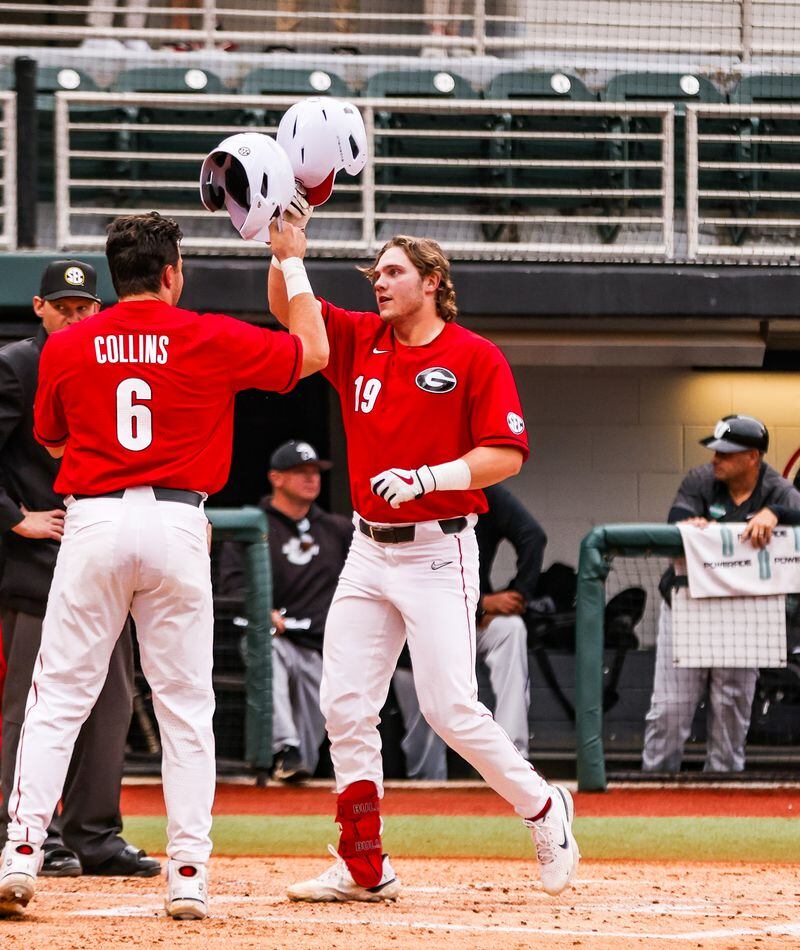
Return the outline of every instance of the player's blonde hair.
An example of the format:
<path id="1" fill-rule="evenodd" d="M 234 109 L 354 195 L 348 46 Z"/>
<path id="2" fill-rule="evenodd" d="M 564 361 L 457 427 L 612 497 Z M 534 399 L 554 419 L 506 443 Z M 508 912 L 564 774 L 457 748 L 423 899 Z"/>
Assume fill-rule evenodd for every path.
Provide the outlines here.
<path id="1" fill-rule="evenodd" d="M 451 322 L 456 319 L 458 311 L 456 303 L 456 296 L 450 272 L 450 263 L 438 243 L 430 239 L 420 238 L 404 235 L 398 235 L 387 241 L 378 253 L 373 264 L 369 267 L 359 268 L 371 283 L 374 283 L 378 263 L 383 254 L 392 247 L 399 247 L 407 256 L 422 278 L 434 274 L 438 275 L 440 280 L 436 293 L 436 309 L 439 316 L 446 322 Z"/>

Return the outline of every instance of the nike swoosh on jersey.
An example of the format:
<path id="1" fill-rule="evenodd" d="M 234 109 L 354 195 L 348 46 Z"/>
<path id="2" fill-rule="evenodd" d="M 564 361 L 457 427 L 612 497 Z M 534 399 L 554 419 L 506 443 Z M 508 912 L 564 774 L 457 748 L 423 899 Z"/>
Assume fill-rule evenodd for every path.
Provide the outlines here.
<path id="1" fill-rule="evenodd" d="M 385 350 L 383 349 L 373 348 L 373 354 L 377 355 L 386 354 L 391 352 L 390 348 Z"/>
<path id="2" fill-rule="evenodd" d="M 434 571 L 438 570 L 444 567 L 453 563 L 451 559 L 450 561 L 433 561 L 431 564 L 431 569 Z"/>

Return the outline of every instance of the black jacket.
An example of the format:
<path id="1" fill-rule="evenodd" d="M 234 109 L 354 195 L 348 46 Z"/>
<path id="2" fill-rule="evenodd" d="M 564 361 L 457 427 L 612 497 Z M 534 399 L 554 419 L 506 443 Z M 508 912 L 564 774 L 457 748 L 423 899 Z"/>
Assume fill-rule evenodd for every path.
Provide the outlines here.
<path id="1" fill-rule="evenodd" d="M 491 571 L 500 541 L 508 540 L 514 549 L 516 556 L 516 575 L 502 588 L 518 591 L 526 601 L 533 598 L 540 574 L 547 538 L 545 532 L 520 501 L 505 488 L 499 484 L 484 489 L 489 507 L 487 512 L 479 516 L 475 529 L 479 550 L 479 565 L 480 595 L 494 591 L 491 582 Z"/>
<path id="2" fill-rule="evenodd" d="M 711 463 L 691 469 L 682 480 L 668 515 L 668 522 L 674 524 L 692 517 L 702 517 L 710 521 L 725 522 L 744 522 L 765 507 L 771 510 L 782 525 L 800 525 L 800 492 L 774 469 L 762 461 L 756 486 L 750 496 L 738 505 L 733 500 L 726 484 L 716 479 Z M 676 583 L 675 568 L 671 565 L 662 576 L 659 585 L 660 592 L 666 603 L 671 603 L 671 590 Z"/>
<path id="3" fill-rule="evenodd" d="M 668 522 L 675 523 L 694 517 L 703 517 L 710 521 L 729 522 L 744 522 L 766 506 L 774 513 L 780 523 L 786 525 L 800 525 L 800 492 L 774 469 L 762 461 L 756 486 L 750 496 L 738 506 L 731 497 L 727 485 L 714 477 L 713 466 L 709 463 L 690 470 L 681 483 L 668 515 Z"/>
<path id="4" fill-rule="evenodd" d="M 286 637 L 298 645 L 321 651 L 326 618 L 352 538 L 353 524 L 342 516 L 328 513 L 315 504 L 310 507 L 307 517 L 297 522 L 271 506 L 271 498 L 265 497 L 260 503 L 268 518 L 274 609 L 285 610 Z M 223 547 L 220 577 L 221 592 L 229 596 L 243 596 L 245 584 L 243 550 L 241 544 L 229 543 Z"/>
<path id="5" fill-rule="evenodd" d="M 40 354 L 47 337 L 46 331 L 41 327 L 34 337 L 0 348 L 0 537 L 2 541 L 4 567 L 0 581 L 0 606 L 40 616 L 44 615 L 59 545 L 56 541 L 24 538 L 10 530 L 22 520 L 21 504 L 33 512 L 63 508 L 63 498 L 52 490 L 59 464 L 33 437 L 33 405 L 37 386 Z"/>

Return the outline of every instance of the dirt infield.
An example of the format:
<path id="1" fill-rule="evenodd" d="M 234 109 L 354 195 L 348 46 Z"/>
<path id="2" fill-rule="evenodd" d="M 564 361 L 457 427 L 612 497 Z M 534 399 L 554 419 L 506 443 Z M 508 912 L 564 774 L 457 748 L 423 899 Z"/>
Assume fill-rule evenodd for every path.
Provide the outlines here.
<path id="1" fill-rule="evenodd" d="M 758 817 L 800 817 L 800 791 L 796 788 L 746 789 L 716 788 L 712 789 L 677 787 L 673 788 L 637 788 L 614 789 L 604 793 L 578 793 L 574 795 L 576 814 L 582 817 L 630 816 L 645 817 L 697 816 Z M 216 815 L 332 815 L 335 810 L 335 801 L 331 787 L 304 787 L 270 786 L 261 788 L 251 785 L 220 783 L 217 787 L 214 811 Z M 387 788 L 381 811 L 386 815 L 465 815 L 502 816 L 512 814 L 509 805 L 491 789 L 485 786 L 471 787 L 439 786 L 428 788 Z M 131 784 L 122 789 L 122 811 L 124 815 L 155 816 L 165 814 L 161 787 L 157 785 Z"/>
<path id="2" fill-rule="evenodd" d="M 405 888 L 398 903 L 385 905 L 342 904 L 326 905 L 292 904 L 283 897 L 289 882 L 317 874 L 325 865 L 324 859 L 218 859 L 211 863 L 212 916 L 204 922 L 172 922 L 162 916 L 163 880 L 107 880 L 92 878 L 41 881 L 27 918 L 0 921 L 0 945 L 4 948 L 63 950 L 92 947 L 263 948 L 300 948 L 309 950 L 374 950 L 379 947 L 418 948 L 424 939 L 440 948 L 527 948 L 540 944 L 551 948 L 716 947 L 722 948 L 797 947 L 800 943 L 800 870 L 796 867 L 585 862 L 577 885 L 562 898 L 548 898 L 540 889 L 534 862 L 490 860 L 400 860 L 397 870 Z"/>

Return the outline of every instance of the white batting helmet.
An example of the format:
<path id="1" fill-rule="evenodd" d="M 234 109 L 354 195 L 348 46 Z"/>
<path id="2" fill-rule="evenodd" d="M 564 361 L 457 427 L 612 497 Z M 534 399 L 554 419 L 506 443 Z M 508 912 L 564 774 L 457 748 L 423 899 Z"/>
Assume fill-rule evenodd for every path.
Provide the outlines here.
<path id="1" fill-rule="evenodd" d="M 330 197 L 337 172 L 343 169 L 352 175 L 358 174 L 367 162 L 367 143 L 363 120 L 358 109 L 348 103 L 327 97 L 312 97 L 294 104 L 284 115 L 279 125 L 277 140 L 289 157 L 296 178 L 304 186 L 308 202 L 313 206 L 321 205 Z"/>
<path id="2" fill-rule="evenodd" d="M 292 200 L 295 190 L 294 174 L 286 153 L 273 139 L 260 133 L 249 132 L 236 134 L 223 140 L 204 160 L 200 176 L 200 191 L 203 205 L 211 212 L 226 208 L 233 224 L 243 239 L 269 243 L 269 224 L 275 217 L 280 218 Z"/>

